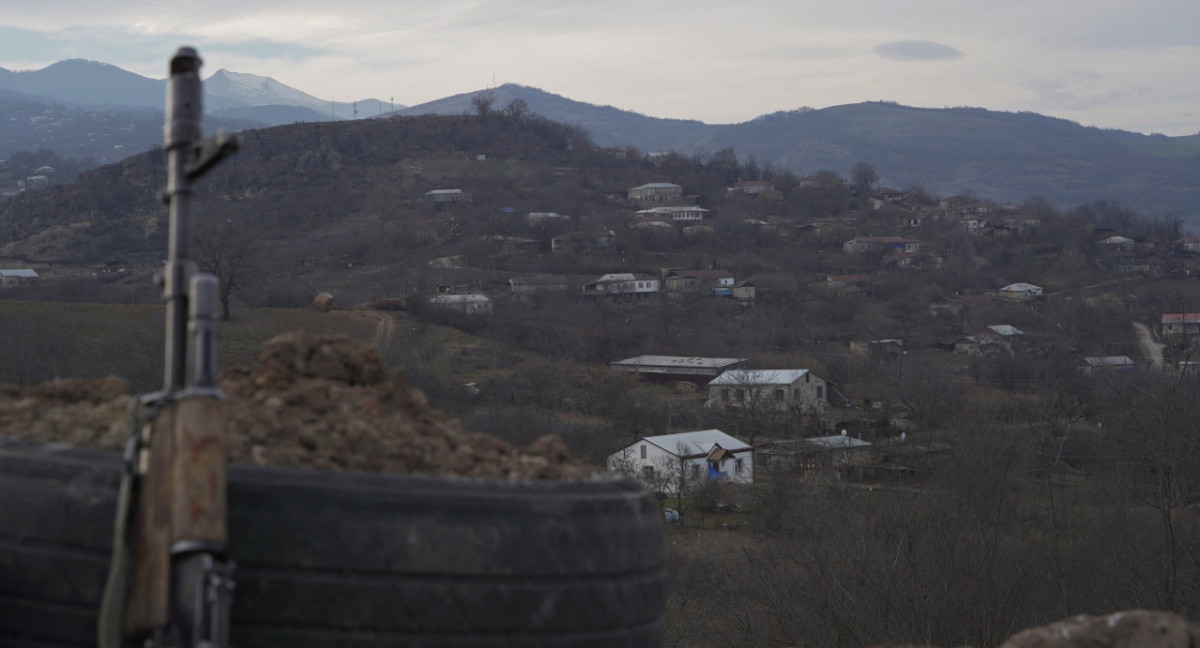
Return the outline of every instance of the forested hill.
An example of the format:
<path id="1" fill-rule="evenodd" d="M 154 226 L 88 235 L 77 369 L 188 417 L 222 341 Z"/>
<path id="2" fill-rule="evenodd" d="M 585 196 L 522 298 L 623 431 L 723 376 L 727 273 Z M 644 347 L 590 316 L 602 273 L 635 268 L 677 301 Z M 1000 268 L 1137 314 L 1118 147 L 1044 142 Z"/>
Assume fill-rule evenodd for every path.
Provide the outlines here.
<path id="1" fill-rule="evenodd" d="M 1172 217 L 1195 220 L 1200 212 L 1200 141 L 1200 136 L 1170 137 L 1088 127 L 1070 121 L 1027 112 L 1014 113 L 972 108 L 914 108 L 890 102 L 869 102 L 819 109 L 782 111 L 739 124 L 710 125 L 694 121 L 655 118 L 613 108 L 578 102 L 533 88 L 508 84 L 487 91 L 499 107 L 517 99 L 525 102 L 534 113 L 584 128 L 603 146 L 636 146 L 643 150 L 709 154 L 731 147 L 740 155 L 804 176 L 826 169 L 845 175 L 859 161 L 874 165 L 884 185 L 902 189 L 917 185 L 939 195 L 966 193 L 1001 202 L 1021 202 L 1040 196 L 1063 209 L 1094 200 L 1116 201 L 1150 218 Z M 467 93 L 405 109 L 406 114 L 463 114 L 471 112 L 471 100 L 481 93 Z"/>
<path id="2" fill-rule="evenodd" d="M 534 117 L 523 119 L 430 116 L 332 123 L 296 124 L 240 133 L 241 150 L 202 181 L 198 194 L 206 209 L 259 229 L 275 231 L 284 238 L 299 239 L 366 212 L 403 218 L 428 217 L 430 208 L 423 201 L 424 193 L 450 184 L 479 187 L 503 183 L 477 163 L 488 161 L 529 171 L 571 165 L 587 167 L 593 146 L 582 130 Z M 165 152 L 158 148 L 85 173 L 72 183 L 24 193 L 0 204 L 0 256 L 43 262 L 70 263 L 100 262 L 108 257 L 158 256 L 165 247 L 165 208 L 157 199 L 166 182 Z M 554 193 L 553 178 L 547 177 L 487 192 L 498 201 L 513 203 L 537 190 Z"/>
<path id="3" fill-rule="evenodd" d="M 732 145 L 740 152 L 800 173 L 820 169 L 848 169 L 859 160 L 874 164 L 884 184 L 901 188 L 916 184 L 938 194 L 968 193 L 1004 202 L 1020 202 L 1039 195 L 1062 207 L 1101 199 L 1119 202 L 1151 217 L 1172 216 L 1185 217 L 1200 215 L 1200 186 L 1193 180 L 1200 175 L 1200 135 L 1172 138 L 1084 127 L 1073 122 L 1030 113 L 1008 113 L 969 108 L 925 109 L 878 102 L 841 106 L 827 109 L 778 113 L 706 134 L 693 146 L 714 151 Z"/>

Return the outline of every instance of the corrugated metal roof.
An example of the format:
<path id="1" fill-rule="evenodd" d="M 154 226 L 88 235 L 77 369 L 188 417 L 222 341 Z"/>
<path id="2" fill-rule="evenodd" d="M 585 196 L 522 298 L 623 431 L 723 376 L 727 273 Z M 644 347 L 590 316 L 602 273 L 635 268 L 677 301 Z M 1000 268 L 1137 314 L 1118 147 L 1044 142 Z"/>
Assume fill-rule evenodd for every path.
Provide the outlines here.
<path id="1" fill-rule="evenodd" d="M 716 358 L 677 356 L 653 355 L 644 355 L 609 363 L 611 365 L 634 366 L 658 366 L 678 368 L 699 368 L 712 369 L 724 367 L 746 361 L 746 358 Z"/>
<path id="2" fill-rule="evenodd" d="M 809 438 L 805 439 L 806 442 L 827 448 L 834 449 L 854 448 L 871 446 L 871 443 L 846 435 L 837 435 Z"/>
<path id="3" fill-rule="evenodd" d="M 33 269 L 2 269 L 0 272 L 0 276 L 20 278 L 38 278 L 39 275 Z"/>
<path id="4" fill-rule="evenodd" d="M 642 439 L 676 455 L 688 456 L 693 455 L 708 455 L 716 445 L 728 451 L 752 450 L 752 446 L 740 441 L 718 429 L 710 429 L 698 431 L 648 437 Z"/>
<path id="5" fill-rule="evenodd" d="M 810 371 L 806 369 L 782 370 L 767 370 L 735 369 L 723 373 L 711 382 L 710 385 L 760 385 L 791 384 L 804 377 Z"/>
<path id="6" fill-rule="evenodd" d="M 439 295 L 431 298 L 430 302 L 437 304 L 468 303 L 478 303 L 491 302 L 490 298 L 483 295 L 473 294 L 462 294 L 460 295 Z"/>
<path id="7" fill-rule="evenodd" d="M 1116 356 L 1090 357 L 1084 358 L 1085 363 L 1092 367 L 1112 367 L 1133 366 L 1135 363 L 1130 357 L 1122 355 Z"/>

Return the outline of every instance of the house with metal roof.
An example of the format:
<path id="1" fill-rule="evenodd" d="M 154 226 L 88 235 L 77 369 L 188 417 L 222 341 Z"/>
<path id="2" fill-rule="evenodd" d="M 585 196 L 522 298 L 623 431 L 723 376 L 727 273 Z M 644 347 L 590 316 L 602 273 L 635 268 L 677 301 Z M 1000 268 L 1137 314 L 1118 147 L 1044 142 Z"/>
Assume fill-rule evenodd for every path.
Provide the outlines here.
<path id="1" fill-rule="evenodd" d="M 683 187 L 675 184 L 662 182 L 663 183 L 648 183 L 627 190 L 628 199 L 632 201 L 645 202 L 668 202 L 682 200 L 683 194 Z"/>
<path id="2" fill-rule="evenodd" d="M 1171 336 L 1178 335 L 1192 335 L 1200 333 L 1200 313 L 1194 312 L 1189 313 L 1162 313 L 1160 321 L 1162 334 Z"/>
<path id="3" fill-rule="evenodd" d="M 723 372 L 736 367 L 746 362 L 748 358 L 718 358 L 685 356 L 644 355 L 608 363 L 614 370 L 636 374 L 648 380 L 674 382 L 688 382 L 698 385 L 705 385 Z"/>
<path id="4" fill-rule="evenodd" d="M 640 273 L 609 273 L 583 285 L 583 293 L 586 297 L 607 296 L 615 299 L 626 298 L 646 298 L 659 292 L 660 288 L 660 280 L 652 276 Z"/>
<path id="5" fill-rule="evenodd" d="M 998 297 L 1015 301 L 1023 301 L 1041 297 L 1043 293 L 1042 287 L 1027 283 L 1019 283 L 1008 284 L 998 291 Z"/>
<path id="6" fill-rule="evenodd" d="M 37 282 L 39 278 L 38 273 L 31 269 L 0 269 L 0 288 L 5 288 L 31 285 Z"/>
<path id="7" fill-rule="evenodd" d="M 807 369 L 746 369 L 740 368 L 724 372 L 708 384 L 708 397 L 706 403 L 708 407 L 723 409 L 737 408 L 744 409 L 759 409 L 765 411 L 791 411 L 803 413 L 822 412 L 827 411 L 830 386 L 828 381 L 817 376 Z"/>
<path id="8" fill-rule="evenodd" d="M 730 295 L 735 284 L 735 277 L 732 272 L 722 269 L 692 270 L 677 269 L 664 270 L 664 291 L 671 293 L 694 292 L 709 292 L 713 294 Z"/>
<path id="9" fill-rule="evenodd" d="M 485 295 L 475 294 L 450 294 L 433 296 L 430 300 L 430 304 L 462 312 L 468 314 L 484 314 L 492 312 L 492 300 Z"/>
<path id="10" fill-rule="evenodd" d="M 1114 356 L 1101 356 L 1087 357 L 1083 358 L 1078 368 L 1079 373 L 1086 376 L 1091 376 L 1098 372 L 1119 371 L 1129 371 L 1135 368 L 1136 365 L 1134 360 L 1128 356 L 1124 355 L 1118 355 Z"/>
<path id="11" fill-rule="evenodd" d="M 634 477 L 643 483 L 648 489 L 665 494 L 674 494 L 711 480 L 718 480 L 736 483 L 752 483 L 754 478 L 753 461 L 753 447 L 718 429 L 710 429 L 690 432 L 644 437 L 609 455 L 606 464 L 609 471 Z"/>
<path id="12" fill-rule="evenodd" d="M 658 221 L 676 223 L 697 223 L 702 222 L 710 210 L 693 205 L 694 206 L 660 206 L 637 211 L 636 215 L 639 220 L 648 221 Z"/>

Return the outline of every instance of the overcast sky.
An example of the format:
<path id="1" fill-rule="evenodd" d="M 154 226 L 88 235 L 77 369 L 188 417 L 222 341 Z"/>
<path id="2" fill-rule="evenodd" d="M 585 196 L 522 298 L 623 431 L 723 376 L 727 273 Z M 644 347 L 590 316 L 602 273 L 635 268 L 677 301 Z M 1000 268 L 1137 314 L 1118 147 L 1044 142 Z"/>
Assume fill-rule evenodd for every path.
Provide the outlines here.
<path id="1" fill-rule="evenodd" d="M 373 98 L 413 105 L 510 81 L 575 99 L 662 117 L 696 119 L 710 123 L 737 123 L 773 111 L 881 100 L 922 107 L 972 106 L 1005 111 L 1029 111 L 1066 118 L 1087 125 L 1171 135 L 1200 133 L 1200 3 L 1196 0 L 705 0 L 321 0 L 208 0 L 201 2 L 149 0 L 48 0 L 0 4 L 0 68 L 37 70 L 61 59 L 80 58 L 106 62 L 152 78 L 165 78 L 168 59 L 179 45 L 196 46 L 205 62 L 205 77 L 221 68 L 270 77 L 321 99 L 345 101 Z"/>

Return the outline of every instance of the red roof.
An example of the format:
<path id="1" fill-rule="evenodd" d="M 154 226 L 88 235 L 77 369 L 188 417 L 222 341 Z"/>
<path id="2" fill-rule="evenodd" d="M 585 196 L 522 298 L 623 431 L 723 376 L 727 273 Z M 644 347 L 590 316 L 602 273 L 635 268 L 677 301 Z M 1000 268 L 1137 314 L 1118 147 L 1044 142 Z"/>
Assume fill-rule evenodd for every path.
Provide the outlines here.
<path id="1" fill-rule="evenodd" d="M 1161 324 L 1195 324 L 1200 323 L 1200 313 L 1179 313 L 1167 314 L 1163 313 L 1161 317 Z"/>

